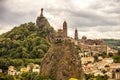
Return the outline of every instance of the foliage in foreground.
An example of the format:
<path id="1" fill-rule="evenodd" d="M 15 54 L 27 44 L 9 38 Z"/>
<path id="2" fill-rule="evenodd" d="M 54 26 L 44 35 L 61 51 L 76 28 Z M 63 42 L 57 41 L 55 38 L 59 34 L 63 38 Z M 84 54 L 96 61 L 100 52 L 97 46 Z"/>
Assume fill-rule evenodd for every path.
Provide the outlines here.
<path id="1" fill-rule="evenodd" d="M 93 79 L 98 80 L 108 80 L 108 76 L 106 75 L 102 76 L 98 75 L 99 76 L 95 76 L 92 74 L 85 74 L 86 80 L 95 80 Z"/>
<path id="2" fill-rule="evenodd" d="M 13 76 L 9 75 L 0 75 L 0 80 L 52 80 L 52 79 L 46 76 L 44 76 L 34 73 L 23 73 L 20 75 Z"/>
<path id="3" fill-rule="evenodd" d="M 15 67 L 17 69 L 21 68 L 22 67 L 27 66 L 29 63 L 40 64 L 41 60 L 42 59 L 23 59 L 25 58 L 21 59 L 16 59 L 4 58 L 0 58 L 0 68 L 4 70 L 7 70 L 10 65 L 11 67 L 11 65 Z"/>

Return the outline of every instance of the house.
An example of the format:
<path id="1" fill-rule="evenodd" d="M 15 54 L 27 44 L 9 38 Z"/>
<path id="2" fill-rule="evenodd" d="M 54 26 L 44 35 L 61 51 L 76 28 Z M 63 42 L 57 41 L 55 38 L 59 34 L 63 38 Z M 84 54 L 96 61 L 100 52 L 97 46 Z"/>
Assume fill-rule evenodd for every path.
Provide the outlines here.
<path id="1" fill-rule="evenodd" d="M 102 61 L 100 60 L 104 59 L 100 56 L 98 58 L 98 60 Z"/>
<path id="2" fill-rule="evenodd" d="M 116 80 L 120 80 L 120 72 L 115 72 L 115 78 Z"/>
<path id="3" fill-rule="evenodd" d="M 111 80 L 113 75 L 114 74 L 111 74 L 113 73 L 109 71 L 105 73 Z"/>
<path id="4" fill-rule="evenodd" d="M 40 66 L 37 64 L 35 64 L 32 70 L 32 72 L 38 73 L 39 75 L 40 71 Z"/>
<path id="5" fill-rule="evenodd" d="M 108 55 L 110 53 L 117 53 L 118 51 L 114 49 L 111 49 L 111 48 L 107 46 L 107 51 Z"/>
<path id="6" fill-rule="evenodd" d="M 120 63 L 113 63 L 109 65 L 111 70 L 114 70 L 120 68 Z"/>
<path id="7" fill-rule="evenodd" d="M 8 69 L 8 75 L 14 75 L 12 76 L 16 75 L 16 71 L 17 72 L 14 67 L 15 66 L 9 66 Z"/>
<path id="8" fill-rule="evenodd" d="M 31 62 L 28 66 L 27 64 L 27 70 L 29 70 L 29 72 L 32 72 L 32 70 L 34 66 L 33 62 L 32 64 Z"/>
<path id="9" fill-rule="evenodd" d="M 103 59 L 102 60 L 102 61 L 108 63 L 109 64 L 113 63 L 113 58 L 105 58 Z"/>
<path id="10" fill-rule="evenodd" d="M 100 61 L 96 63 L 96 67 L 100 70 L 103 70 L 104 69 L 106 65 L 107 65 L 109 64 L 103 61 Z"/>
<path id="11" fill-rule="evenodd" d="M 0 73 L 2 73 L 2 69 L 0 69 Z"/>
<path id="12" fill-rule="evenodd" d="M 95 65 L 94 67 L 94 64 L 90 64 L 92 63 L 88 64 L 86 67 L 85 65 L 82 67 L 85 73 L 88 74 L 93 74 L 99 71 L 98 70 Z"/>
<path id="13" fill-rule="evenodd" d="M 83 67 L 82 67 L 85 74 L 91 74 L 91 71 L 89 67 L 85 66 Z"/>
<path id="14" fill-rule="evenodd" d="M 94 57 L 82 57 L 81 60 L 82 64 L 85 64 L 90 62 L 91 63 L 95 62 L 94 61 Z"/>
<path id="15" fill-rule="evenodd" d="M 97 75 L 103 76 L 105 75 L 101 72 L 99 71 L 95 73 L 94 72 L 94 76 L 99 76 Z"/>
<path id="16" fill-rule="evenodd" d="M 20 75 L 21 73 L 22 72 L 18 71 L 17 70 L 16 75 Z"/>
<path id="17" fill-rule="evenodd" d="M 29 72 L 29 69 L 27 68 L 21 68 L 20 71 L 22 73 Z"/>
<path id="18" fill-rule="evenodd" d="M 81 57 L 84 57 L 84 53 L 79 53 L 80 58 Z"/>

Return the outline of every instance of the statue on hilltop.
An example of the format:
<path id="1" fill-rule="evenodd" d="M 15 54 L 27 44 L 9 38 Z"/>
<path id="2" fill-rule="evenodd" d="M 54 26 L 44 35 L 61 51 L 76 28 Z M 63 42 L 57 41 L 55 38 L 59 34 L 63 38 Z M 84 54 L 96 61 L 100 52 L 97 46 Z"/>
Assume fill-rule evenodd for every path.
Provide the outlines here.
<path id="1" fill-rule="evenodd" d="M 43 17 L 43 8 L 41 8 L 41 12 L 40 17 Z"/>

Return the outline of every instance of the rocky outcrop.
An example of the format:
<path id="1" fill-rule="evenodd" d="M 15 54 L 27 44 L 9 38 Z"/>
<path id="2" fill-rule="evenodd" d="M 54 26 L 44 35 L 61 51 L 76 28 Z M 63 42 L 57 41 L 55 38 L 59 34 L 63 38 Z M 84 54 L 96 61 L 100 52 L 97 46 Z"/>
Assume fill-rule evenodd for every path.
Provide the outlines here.
<path id="1" fill-rule="evenodd" d="M 40 27 L 45 27 L 43 28 L 47 27 L 51 27 L 47 19 L 46 18 L 45 16 L 44 18 L 43 12 L 43 8 L 41 8 L 41 11 L 40 16 L 37 17 L 36 21 L 36 25 Z"/>
<path id="2" fill-rule="evenodd" d="M 76 78 L 81 79 L 83 80 L 84 76 L 81 65 L 81 61 L 77 51 L 73 43 L 69 42 L 70 41 L 65 41 L 65 42 L 53 44 L 49 50 L 46 54 L 44 58 L 41 63 L 41 74 L 47 76 L 51 77 L 56 80 L 69 80 L 71 78 Z"/>
<path id="3" fill-rule="evenodd" d="M 37 17 L 36 24 L 37 25 L 41 27 L 45 26 L 46 27 L 50 27 L 50 25 L 48 21 L 45 17 Z"/>
<path id="4" fill-rule="evenodd" d="M 51 26 L 46 18 L 42 16 L 38 16 L 40 17 L 37 17 L 36 21 L 36 25 L 39 26 L 40 29 L 46 33 L 45 35 L 47 35 L 46 39 L 50 42 L 52 42 L 54 40 L 56 33 L 53 27 Z"/>

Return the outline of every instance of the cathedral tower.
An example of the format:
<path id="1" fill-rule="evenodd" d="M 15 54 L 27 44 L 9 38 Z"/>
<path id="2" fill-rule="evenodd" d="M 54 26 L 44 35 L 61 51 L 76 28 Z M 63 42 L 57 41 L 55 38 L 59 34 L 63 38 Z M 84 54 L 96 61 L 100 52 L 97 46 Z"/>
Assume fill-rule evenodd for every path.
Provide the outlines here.
<path id="1" fill-rule="evenodd" d="M 66 21 L 64 21 L 63 26 L 63 33 L 64 37 L 67 37 L 67 25 Z"/>
<path id="2" fill-rule="evenodd" d="M 74 38 L 76 40 L 78 40 L 78 33 L 77 29 L 75 29 Z"/>

